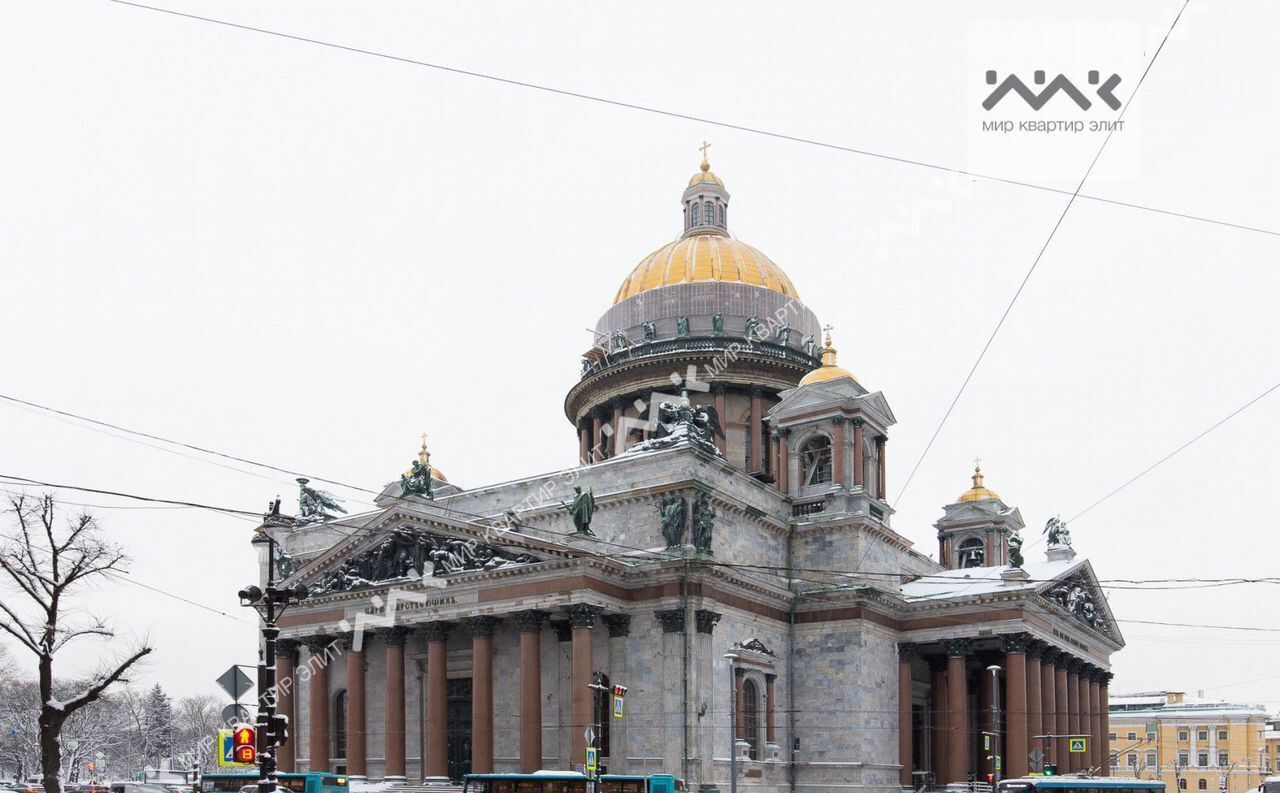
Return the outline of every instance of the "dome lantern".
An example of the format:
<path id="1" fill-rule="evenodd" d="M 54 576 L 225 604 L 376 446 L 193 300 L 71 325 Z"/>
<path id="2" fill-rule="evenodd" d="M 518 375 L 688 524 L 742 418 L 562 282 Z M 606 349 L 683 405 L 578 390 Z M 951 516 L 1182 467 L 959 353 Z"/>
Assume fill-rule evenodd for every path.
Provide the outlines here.
<path id="1" fill-rule="evenodd" d="M 700 148 L 703 156 L 699 171 L 691 178 L 682 198 L 684 210 L 684 237 L 706 234 L 713 234 L 727 237 L 727 207 L 729 200 L 729 195 L 722 181 L 711 171 L 706 150 L 712 145 L 705 141 Z"/>

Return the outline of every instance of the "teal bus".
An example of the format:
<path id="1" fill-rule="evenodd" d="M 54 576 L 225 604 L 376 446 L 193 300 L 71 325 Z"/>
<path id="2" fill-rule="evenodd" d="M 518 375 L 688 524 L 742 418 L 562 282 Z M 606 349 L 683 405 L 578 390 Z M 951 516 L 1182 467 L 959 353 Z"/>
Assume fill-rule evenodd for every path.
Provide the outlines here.
<path id="1" fill-rule="evenodd" d="M 463 793 L 593 793 L 592 782 L 596 783 L 594 793 L 685 793 L 685 785 L 682 779 L 666 774 L 635 775 L 605 774 L 594 780 L 581 773 L 553 771 L 539 771 L 531 774 L 471 774 L 464 777 Z"/>
<path id="2" fill-rule="evenodd" d="M 1069 775 L 1032 777 L 1004 780 L 998 783 L 997 793 L 1079 793 L 1165 793 L 1166 787 L 1165 783 L 1158 780 L 1115 777 L 1093 777 Z"/>
<path id="3" fill-rule="evenodd" d="M 278 790 L 294 793 L 349 793 L 348 780 L 346 776 L 326 773 L 277 773 Z M 239 773 L 208 773 L 203 775 L 194 789 L 194 793 L 238 793 L 243 787 L 258 784 L 258 775 L 252 771 Z"/>

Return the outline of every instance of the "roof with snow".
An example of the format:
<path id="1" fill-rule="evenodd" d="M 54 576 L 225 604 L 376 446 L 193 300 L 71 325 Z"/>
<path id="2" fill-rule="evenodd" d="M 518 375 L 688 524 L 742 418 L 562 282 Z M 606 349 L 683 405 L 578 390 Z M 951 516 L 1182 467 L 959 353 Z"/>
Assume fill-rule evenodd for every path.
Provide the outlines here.
<path id="1" fill-rule="evenodd" d="M 1029 576 L 1024 580 L 1005 580 L 1001 574 L 1012 569 L 1010 566 L 982 567 L 944 570 L 901 585 L 901 595 L 909 602 L 977 596 L 999 592 L 1034 591 L 1049 582 L 1061 579 L 1088 564 L 1084 556 L 1066 560 L 1025 563 L 1022 568 Z"/>

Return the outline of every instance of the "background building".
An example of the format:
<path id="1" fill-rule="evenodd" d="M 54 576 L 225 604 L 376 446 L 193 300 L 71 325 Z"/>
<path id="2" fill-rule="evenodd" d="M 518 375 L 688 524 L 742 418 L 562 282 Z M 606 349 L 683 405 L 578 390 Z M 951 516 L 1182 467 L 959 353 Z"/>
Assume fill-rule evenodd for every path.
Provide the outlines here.
<path id="1" fill-rule="evenodd" d="M 1162 691 L 1114 696 L 1110 701 L 1110 750 L 1113 772 L 1165 780 L 1171 790 L 1244 792 L 1255 788 L 1276 766 L 1276 751 L 1266 737 L 1272 731 L 1266 711 L 1258 705 L 1206 700 L 1201 697 L 1188 697 L 1183 692 Z"/>

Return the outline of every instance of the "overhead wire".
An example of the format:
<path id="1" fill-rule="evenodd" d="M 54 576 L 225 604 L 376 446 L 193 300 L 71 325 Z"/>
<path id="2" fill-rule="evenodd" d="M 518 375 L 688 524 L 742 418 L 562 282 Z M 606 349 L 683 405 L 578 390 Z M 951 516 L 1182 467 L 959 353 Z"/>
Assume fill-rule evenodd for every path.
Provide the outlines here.
<path id="1" fill-rule="evenodd" d="M 1108 132 L 1083 175 L 1061 211 L 1056 221 L 985 342 L 940 421 L 900 489 L 892 505 L 896 507 L 903 497 L 986 355 L 1064 221 L 1086 182 L 1114 134 L 1116 128 L 1114 125 Z M 1121 121 L 1133 102 L 1186 8 L 1190 0 L 1185 0 L 1146 66 L 1129 97 L 1123 106 L 1117 118 L 1117 122 Z"/>
<path id="2" fill-rule="evenodd" d="M 1165 209 L 1062 189 L 1011 178 L 997 176 L 929 162 L 741 124 L 535 83 L 324 40 L 126 0 L 110 0 L 116 4 L 235 29 L 436 70 L 462 77 L 479 79 L 510 86 L 635 111 L 846 153 L 1002 184 L 1082 198 L 1087 200 L 1247 231 L 1280 237 L 1280 231 Z"/>

